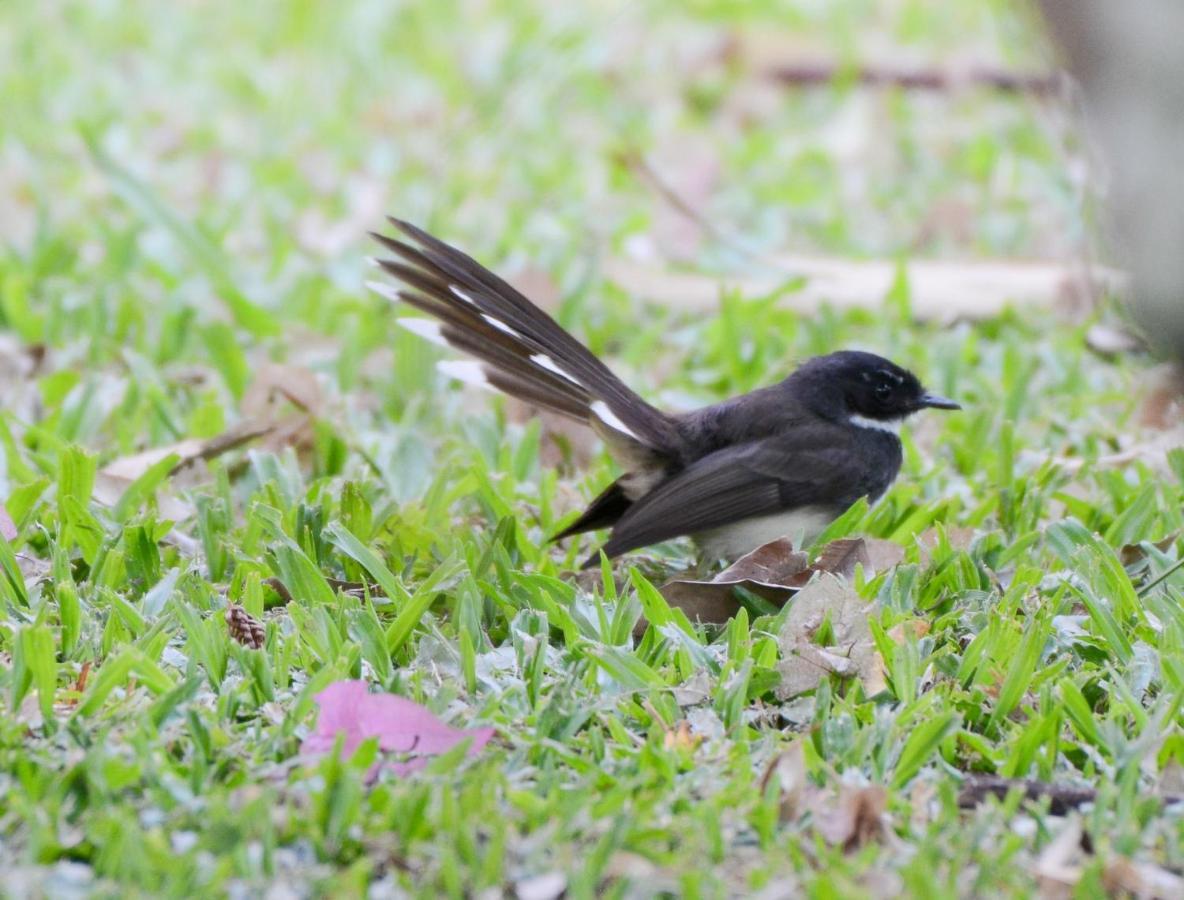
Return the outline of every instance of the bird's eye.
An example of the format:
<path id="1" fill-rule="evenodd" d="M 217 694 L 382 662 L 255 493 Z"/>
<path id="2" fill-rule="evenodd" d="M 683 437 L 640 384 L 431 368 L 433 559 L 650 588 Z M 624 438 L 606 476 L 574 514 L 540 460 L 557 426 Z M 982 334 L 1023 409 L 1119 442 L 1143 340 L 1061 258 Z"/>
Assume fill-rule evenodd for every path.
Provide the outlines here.
<path id="1" fill-rule="evenodd" d="M 880 383 L 875 389 L 875 394 L 878 399 L 885 400 L 891 396 L 892 392 L 892 386 L 886 383 Z"/>

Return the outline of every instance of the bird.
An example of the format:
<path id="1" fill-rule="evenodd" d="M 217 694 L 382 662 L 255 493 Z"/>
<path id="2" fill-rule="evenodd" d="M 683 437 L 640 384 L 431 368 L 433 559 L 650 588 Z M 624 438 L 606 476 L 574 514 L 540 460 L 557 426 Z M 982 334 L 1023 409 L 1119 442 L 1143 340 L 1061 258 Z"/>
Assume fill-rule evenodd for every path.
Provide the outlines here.
<path id="1" fill-rule="evenodd" d="M 557 541 L 586 532 L 609 529 L 608 540 L 584 564 L 585 569 L 599 563 L 601 553 L 611 558 L 678 537 L 691 536 L 708 558 L 732 561 L 768 542 L 788 536 L 797 548 L 807 546 L 835 519 L 863 497 L 874 504 L 897 478 L 904 459 L 899 427 L 911 415 L 925 409 L 958 410 L 961 404 L 926 390 L 914 373 L 874 353 L 847 349 L 808 359 L 781 381 L 691 412 L 665 412 L 650 404 L 613 373 L 604 362 L 519 291 L 465 253 L 407 221 L 387 217 L 396 234 L 370 233 L 387 254 L 370 262 L 400 284 L 366 282 L 376 294 L 432 316 L 401 318 L 398 323 L 424 338 L 467 354 L 471 359 L 440 362 L 439 369 L 447 375 L 500 392 L 592 427 L 624 472 L 593 499 L 584 511 L 550 539 Z"/>

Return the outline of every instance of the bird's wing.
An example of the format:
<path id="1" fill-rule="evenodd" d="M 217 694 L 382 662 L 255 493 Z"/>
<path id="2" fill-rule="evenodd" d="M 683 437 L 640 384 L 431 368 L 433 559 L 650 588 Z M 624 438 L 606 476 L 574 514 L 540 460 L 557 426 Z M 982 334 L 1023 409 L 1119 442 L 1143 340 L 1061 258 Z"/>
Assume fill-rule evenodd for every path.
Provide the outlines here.
<path id="1" fill-rule="evenodd" d="M 767 515 L 813 504 L 838 504 L 855 501 L 860 495 L 860 463 L 853 450 L 797 445 L 792 436 L 777 436 L 740 447 L 725 448 L 695 462 L 636 501 L 619 520 L 603 550 L 609 557 L 678 536 L 692 534 L 757 516 Z"/>

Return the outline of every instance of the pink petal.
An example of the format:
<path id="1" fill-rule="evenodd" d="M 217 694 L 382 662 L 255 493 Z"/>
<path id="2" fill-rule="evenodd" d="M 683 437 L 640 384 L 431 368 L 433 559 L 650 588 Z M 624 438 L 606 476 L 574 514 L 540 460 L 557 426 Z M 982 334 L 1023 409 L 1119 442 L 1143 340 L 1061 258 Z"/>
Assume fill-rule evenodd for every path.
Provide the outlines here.
<path id="1" fill-rule="evenodd" d="M 377 738 L 380 749 L 388 752 L 409 753 L 417 757 L 436 755 L 445 752 L 465 740 L 471 740 L 470 755 L 474 754 L 490 740 L 494 732 L 491 727 L 468 730 L 453 728 L 442 722 L 428 709 L 405 698 L 390 694 L 369 694 L 364 681 L 348 680 L 332 683 L 315 698 L 320 708 L 316 730 L 303 742 L 302 751 L 309 753 L 325 753 L 331 751 L 339 734 L 344 734 L 343 751 L 348 756 L 366 739 Z M 411 771 L 412 760 L 406 763 L 392 763 L 397 772 Z"/>

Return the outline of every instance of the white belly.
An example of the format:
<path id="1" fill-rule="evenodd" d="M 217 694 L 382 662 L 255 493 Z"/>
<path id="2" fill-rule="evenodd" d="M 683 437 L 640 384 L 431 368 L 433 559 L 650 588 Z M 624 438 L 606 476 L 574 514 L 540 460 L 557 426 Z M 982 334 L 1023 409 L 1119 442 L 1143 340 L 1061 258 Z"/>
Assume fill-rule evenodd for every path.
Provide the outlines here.
<path id="1" fill-rule="evenodd" d="M 803 507 L 792 511 L 749 518 L 694 535 L 695 540 L 709 557 L 734 560 L 764 544 L 787 536 L 793 543 L 795 548 L 800 549 L 812 542 L 835 518 L 832 513 L 820 507 Z"/>

